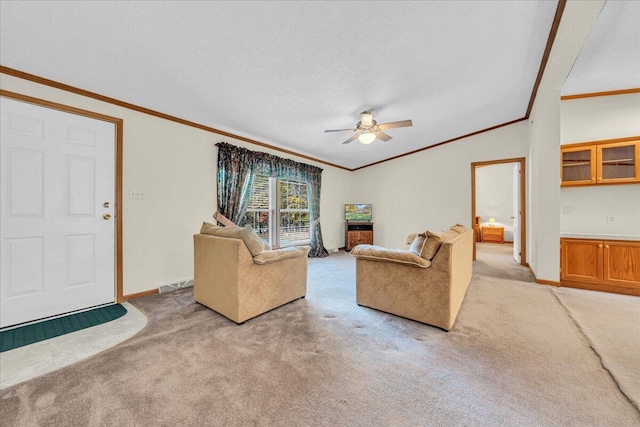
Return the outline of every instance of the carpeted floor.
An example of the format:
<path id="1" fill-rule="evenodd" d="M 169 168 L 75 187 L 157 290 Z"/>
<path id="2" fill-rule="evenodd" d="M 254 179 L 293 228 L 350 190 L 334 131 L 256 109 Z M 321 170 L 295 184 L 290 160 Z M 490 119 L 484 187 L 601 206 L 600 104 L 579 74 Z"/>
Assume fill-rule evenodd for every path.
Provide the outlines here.
<path id="1" fill-rule="evenodd" d="M 474 276 L 456 324 L 449 332 L 359 306 L 355 302 L 355 259 L 342 252 L 323 259 L 309 259 L 308 296 L 238 326 L 195 302 L 190 288 L 138 299 L 133 302 L 151 318 L 146 328 L 130 340 L 82 362 L 0 391 L 0 415 L 3 425 L 146 425 L 383 426 L 451 425 L 576 426 L 640 426 L 640 412 L 632 402 L 637 383 L 612 378 L 626 373 L 608 367 L 610 358 L 632 370 L 639 365 L 637 347 L 610 353 L 612 342 L 598 342 L 605 333 L 598 325 L 606 321 L 607 328 L 626 327 L 629 334 L 638 332 L 626 322 L 633 314 L 595 292 L 588 299 L 529 282 L 524 269 L 490 250 L 479 250 Z M 589 318 L 591 309 L 601 313 L 581 325 L 581 318 Z M 633 344 L 635 337 L 618 332 L 621 339 Z M 634 306 L 634 297 L 620 297 Z"/>

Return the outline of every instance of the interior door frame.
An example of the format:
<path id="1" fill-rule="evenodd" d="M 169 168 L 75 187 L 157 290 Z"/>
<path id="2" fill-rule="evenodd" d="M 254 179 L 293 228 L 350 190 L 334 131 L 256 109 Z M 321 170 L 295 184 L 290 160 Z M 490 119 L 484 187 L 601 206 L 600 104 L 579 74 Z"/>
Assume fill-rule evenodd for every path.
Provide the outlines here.
<path id="1" fill-rule="evenodd" d="M 123 119 L 110 116 L 29 96 L 1 89 L 0 90 L 0 96 L 36 105 L 107 122 L 114 124 L 115 128 L 115 236 L 115 273 L 116 302 L 120 303 L 124 301 L 123 292 L 123 251 L 122 234 L 123 230 L 122 189 L 122 178 L 123 170 L 122 166 L 123 148 Z"/>
<path id="2" fill-rule="evenodd" d="M 471 162 L 471 224 L 475 225 L 476 209 L 476 168 L 481 167 L 498 164 L 513 163 L 520 163 L 520 175 L 519 179 L 520 191 L 520 243 L 520 255 L 521 259 L 520 264 L 527 267 L 527 254 L 526 250 L 527 246 L 526 235 L 526 171 L 525 166 L 526 160 L 523 156 L 518 158 L 501 159 L 477 162 Z M 473 247 L 473 260 L 476 260 L 476 238 L 474 238 Z"/>

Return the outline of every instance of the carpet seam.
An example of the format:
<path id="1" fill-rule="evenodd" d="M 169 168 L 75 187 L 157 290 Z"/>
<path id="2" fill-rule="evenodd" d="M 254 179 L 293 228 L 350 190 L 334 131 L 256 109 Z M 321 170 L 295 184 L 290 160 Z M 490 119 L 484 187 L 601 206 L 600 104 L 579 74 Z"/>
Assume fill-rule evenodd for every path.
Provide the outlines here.
<path id="1" fill-rule="evenodd" d="M 567 314 L 578 330 L 588 343 L 591 350 L 597 357 L 602 367 L 608 374 L 620 392 L 636 411 L 640 414 L 640 409 L 632 399 L 627 394 L 622 388 L 615 376 L 605 364 L 600 353 L 596 349 L 592 341 L 585 332 L 577 320 L 575 319 L 570 310 L 561 300 L 555 289 L 551 289 L 551 292 L 555 298 Z"/>

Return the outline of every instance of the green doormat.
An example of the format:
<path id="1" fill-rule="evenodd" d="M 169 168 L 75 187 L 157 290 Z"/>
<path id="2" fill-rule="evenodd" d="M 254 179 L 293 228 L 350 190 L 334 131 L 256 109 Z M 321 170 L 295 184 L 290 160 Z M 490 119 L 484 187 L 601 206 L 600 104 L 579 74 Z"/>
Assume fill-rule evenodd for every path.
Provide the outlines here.
<path id="1" fill-rule="evenodd" d="M 123 316 L 128 311 L 120 304 L 115 304 L 61 317 L 19 327 L 0 332 L 0 352 L 6 351 L 62 335 L 91 327 L 111 321 Z"/>

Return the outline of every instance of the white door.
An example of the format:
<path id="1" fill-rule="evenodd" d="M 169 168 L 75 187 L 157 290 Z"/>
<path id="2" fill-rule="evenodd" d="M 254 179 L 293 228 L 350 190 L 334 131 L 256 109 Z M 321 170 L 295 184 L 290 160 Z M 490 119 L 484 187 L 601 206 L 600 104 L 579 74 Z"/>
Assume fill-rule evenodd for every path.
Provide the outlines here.
<path id="1" fill-rule="evenodd" d="M 513 256 L 517 263 L 521 263 L 520 223 L 520 163 L 516 163 L 513 169 L 513 212 L 512 216 L 513 222 Z"/>
<path id="2" fill-rule="evenodd" d="M 115 259 L 114 254 L 115 232 L 114 206 L 115 184 L 115 124 L 68 113 L 6 98 L 1 98 L 0 193 L 0 328 L 115 301 Z"/>

